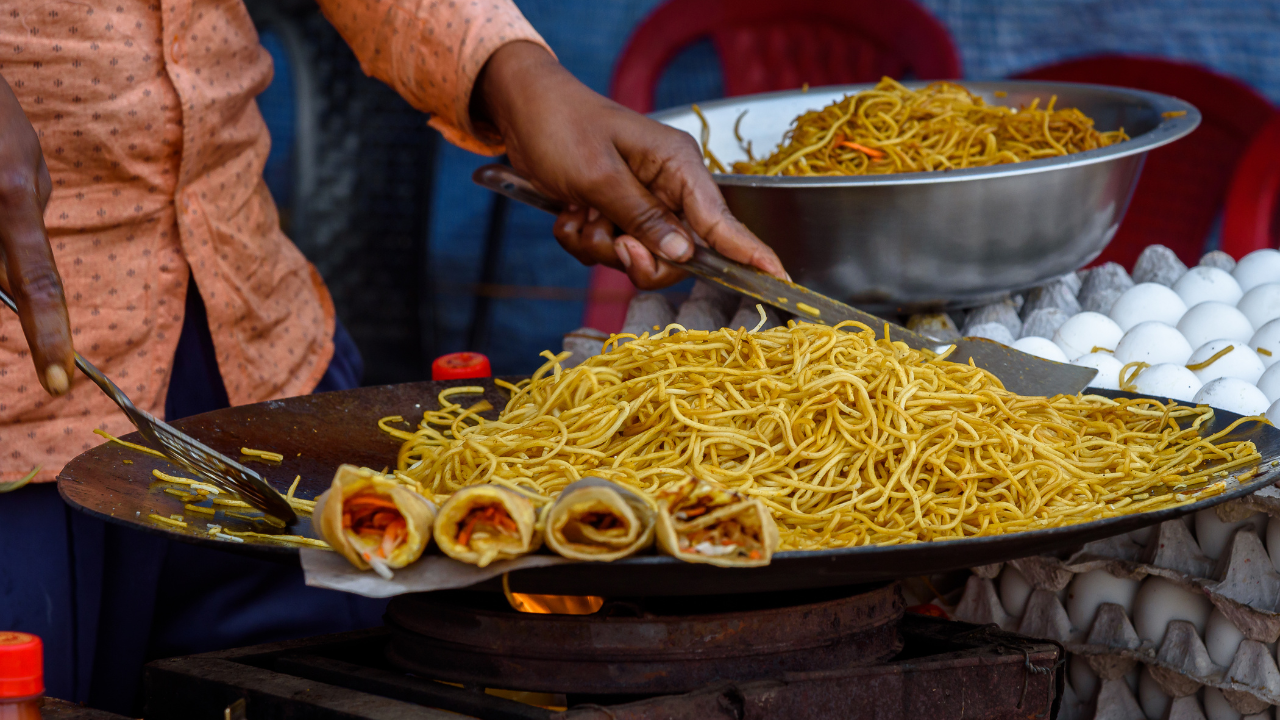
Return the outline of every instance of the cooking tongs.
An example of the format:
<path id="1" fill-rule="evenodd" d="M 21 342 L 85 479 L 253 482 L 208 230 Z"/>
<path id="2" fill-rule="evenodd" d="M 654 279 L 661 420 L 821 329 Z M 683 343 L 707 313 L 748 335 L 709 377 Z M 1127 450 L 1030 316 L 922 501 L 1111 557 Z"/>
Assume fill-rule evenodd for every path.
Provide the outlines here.
<path id="1" fill-rule="evenodd" d="M 75 365 L 116 403 L 144 437 L 166 457 L 193 474 L 221 489 L 234 494 L 256 508 L 290 525 L 297 522 L 297 516 L 287 501 L 254 471 L 215 451 L 137 407 L 115 383 L 77 352 L 75 356 Z M 15 301 L 0 288 L 0 301 L 17 314 L 18 310 Z"/>
<path id="2" fill-rule="evenodd" d="M 887 331 L 893 340 L 905 342 L 911 348 L 939 351 L 947 345 L 825 296 L 728 259 L 699 242 L 690 261 L 672 264 L 706 280 L 714 282 L 809 321 L 832 325 L 849 320 L 865 323 L 882 337 Z M 1048 396 L 1079 393 L 1094 378 L 1097 370 L 1045 360 L 983 338 L 963 338 L 953 343 L 955 348 L 947 359 L 956 362 L 970 361 L 997 376 L 1008 390 L 1023 395 Z M 475 183 L 507 197 L 553 214 L 563 212 L 563 204 L 543 194 L 513 169 L 505 165 L 491 164 L 477 169 L 472 176 Z"/>

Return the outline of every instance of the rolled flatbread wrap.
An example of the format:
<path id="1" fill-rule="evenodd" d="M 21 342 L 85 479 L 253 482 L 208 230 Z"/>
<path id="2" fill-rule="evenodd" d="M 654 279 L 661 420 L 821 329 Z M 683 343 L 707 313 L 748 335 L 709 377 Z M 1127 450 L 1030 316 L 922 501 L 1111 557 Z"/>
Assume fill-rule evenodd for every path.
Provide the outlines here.
<path id="1" fill-rule="evenodd" d="M 555 552 L 566 558 L 588 561 L 610 561 L 626 557 L 652 545 L 657 512 L 650 502 L 631 490 L 599 478 L 585 478 L 564 488 L 556 501 L 546 512 L 544 519 L 546 544 Z"/>
<path id="2" fill-rule="evenodd" d="M 427 547 L 431 539 L 436 510 L 434 504 L 392 478 L 366 468 L 342 464 L 335 475 L 332 486 L 317 501 L 318 532 L 330 546 L 361 570 L 373 569 L 385 577 L 390 577 L 390 570 L 404 567 L 416 561 Z"/>
<path id="3" fill-rule="evenodd" d="M 437 544 L 445 554 L 460 561 L 484 567 L 496 560 L 511 559 L 534 551 L 541 545 L 542 537 L 537 521 L 538 517 L 533 504 L 523 496 L 498 485 L 478 485 L 461 489 L 451 495 L 443 504 L 436 518 L 434 532 Z"/>
<path id="4" fill-rule="evenodd" d="M 657 541 L 663 551 L 681 560 L 727 567 L 752 567 L 768 565 L 781 542 L 775 520 L 761 501 L 708 481 L 690 477 L 660 493 L 657 499 L 658 509 Z"/>

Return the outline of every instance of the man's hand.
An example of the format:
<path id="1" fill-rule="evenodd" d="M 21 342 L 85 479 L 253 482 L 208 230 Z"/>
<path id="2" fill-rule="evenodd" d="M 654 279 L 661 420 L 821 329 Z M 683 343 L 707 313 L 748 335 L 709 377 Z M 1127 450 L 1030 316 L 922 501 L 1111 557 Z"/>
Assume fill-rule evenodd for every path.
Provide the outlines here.
<path id="1" fill-rule="evenodd" d="M 503 136 L 512 165 L 546 194 L 571 205 L 557 220 L 554 234 L 563 247 L 585 265 L 602 264 L 625 270 L 635 285 L 643 290 L 662 287 L 680 280 L 685 274 L 662 260 L 685 261 L 693 255 L 692 236 L 677 216 L 683 215 L 694 232 L 722 254 L 780 277 L 786 276 L 778 257 L 731 214 L 703 162 L 701 151 L 692 137 L 639 115 L 595 93 L 578 81 L 538 44 L 517 41 L 502 46 L 488 61 L 473 93 L 475 115 L 491 120 Z"/>
<path id="2" fill-rule="evenodd" d="M 74 352 L 62 284 L 48 240 L 42 216 L 53 187 L 35 131 L 6 81 L 0 77 L 0 285 L 10 292 L 18 305 L 20 320 L 41 383 L 51 395 L 66 394 L 74 365 Z"/>

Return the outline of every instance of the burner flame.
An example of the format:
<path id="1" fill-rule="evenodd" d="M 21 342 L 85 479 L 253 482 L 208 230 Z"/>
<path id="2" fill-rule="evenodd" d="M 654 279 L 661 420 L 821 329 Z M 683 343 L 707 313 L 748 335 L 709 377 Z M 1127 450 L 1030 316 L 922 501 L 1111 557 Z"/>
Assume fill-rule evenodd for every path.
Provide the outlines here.
<path id="1" fill-rule="evenodd" d="M 550 595 L 518 593 L 511 591 L 507 574 L 503 573 L 503 590 L 509 605 L 514 609 L 522 613 L 541 614 L 586 615 L 595 614 L 603 605 L 604 601 L 603 597 L 591 596 Z"/>

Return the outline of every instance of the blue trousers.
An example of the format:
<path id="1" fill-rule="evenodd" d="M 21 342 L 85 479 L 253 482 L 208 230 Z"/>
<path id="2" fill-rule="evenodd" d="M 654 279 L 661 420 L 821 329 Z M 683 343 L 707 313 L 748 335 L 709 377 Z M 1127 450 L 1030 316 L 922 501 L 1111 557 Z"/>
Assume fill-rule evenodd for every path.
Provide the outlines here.
<path id="1" fill-rule="evenodd" d="M 40 484 L 0 496 L 0 629 L 37 633 L 45 643 L 45 677 L 48 694 L 135 717 L 140 717 L 142 665 L 153 659 L 369 627 L 379 624 L 386 602 L 306 587 L 296 560 L 285 563 L 260 560 L 165 539 L 88 517 L 63 503 L 53 484 Z M 166 405 L 166 417 L 179 418 L 228 406 L 227 396 L 218 371 L 203 304 L 192 283 Z M 340 323 L 335 332 L 335 355 L 316 392 L 358 387 L 363 368 L 358 350 Z"/>

